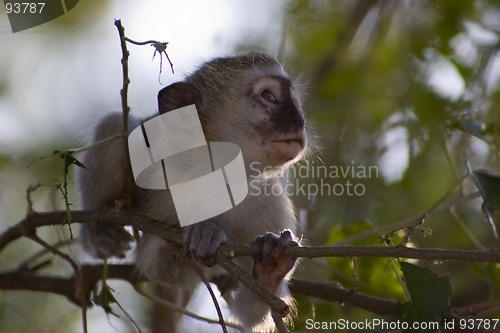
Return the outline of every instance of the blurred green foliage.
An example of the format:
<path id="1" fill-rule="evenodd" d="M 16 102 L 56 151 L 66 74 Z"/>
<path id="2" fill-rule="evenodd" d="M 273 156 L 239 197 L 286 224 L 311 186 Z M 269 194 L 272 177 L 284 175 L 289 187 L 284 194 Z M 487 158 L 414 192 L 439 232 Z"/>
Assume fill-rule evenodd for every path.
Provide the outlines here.
<path id="1" fill-rule="evenodd" d="M 353 245 L 395 245 L 402 241 L 407 233 L 406 229 L 397 230 L 406 219 L 415 225 L 423 213 L 430 213 L 423 225 L 412 233 L 409 245 L 417 247 L 459 249 L 496 248 L 500 246 L 481 209 L 482 199 L 460 204 L 452 210 L 441 210 L 438 214 L 433 208 L 452 202 L 460 195 L 478 191 L 468 174 L 463 161 L 468 160 L 473 170 L 489 170 L 481 180 L 497 200 L 497 178 L 490 179 L 491 172 L 499 173 L 500 113 L 497 109 L 500 104 L 500 3 L 494 0 L 386 1 L 360 0 L 290 0 L 286 7 L 282 54 L 289 71 L 299 73 L 307 97 L 305 107 L 317 144 L 306 165 L 312 170 L 321 166 L 358 170 L 375 166 L 379 172 L 361 178 L 356 172 L 337 177 L 297 177 L 298 184 L 317 185 L 316 189 L 346 188 L 347 181 L 364 189 L 363 195 L 334 194 L 297 195 L 294 199 L 300 209 L 308 245 L 333 245 L 343 241 Z M 413 301 L 405 291 L 404 279 L 399 262 L 387 258 L 324 258 L 313 260 L 303 259 L 296 275 L 320 281 L 335 281 L 364 293 L 405 303 Z M 500 299 L 500 266 L 493 264 L 471 264 L 410 261 L 429 268 L 435 275 L 422 268 L 412 283 L 418 285 L 419 273 L 434 277 L 449 275 L 452 287 L 451 304 L 456 307 Z M 304 331 L 306 318 L 328 321 L 337 319 L 360 320 L 375 317 L 372 313 L 354 307 L 297 296 L 299 318 L 295 324 L 297 330 Z M 77 34 L 83 26 L 97 22 L 104 8 L 114 2 L 80 1 L 76 10 L 51 23 L 54 29 Z M 63 167 L 58 160 L 36 164 L 34 180 L 60 181 Z M 39 318 L 29 318 L 35 323 L 44 322 L 47 313 L 53 314 L 53 308 L 44 306 L 55 297 L 41 299 L 36 295 L 29 295 L 38 307 Z M 53 191 L 48 194 L 44 208 L 62 208 Z M 15 307 L 6 301 L 0 308 L 2 318 L 8 318 Z M 76 306 L 68 317 L 66 326 L 80 320 Z M 12 163 L 12 158 L 0 156 L 0 171 Z M 0 96 L 9 85 L 0 78 Z M 18 189 L 20 206 L 24 203 L 24 193 Z M 24 331 L 23 324 L 9 331 Z M 26 304 L 26 298 L 21 297 L 16 304 Z M 5 257 L 17 258 L 11 250 Z M 499 229 L 498 216 L 493 216 Z M 66 328 L 58 323 L 60 332 Z"/>
<path id="2" fill-rule="evenodd" d="M 377 166 L 380 171 L 377 177 L 362 178 L 350 177 L 352 184 L 363 184 L 366 191 L 362 196 L 334 195 L 297 196 L 295 200 L 306 213 L 308 226 L 305 236 L 311 245 L 333 244 L 364 231 L 375 230 L 370 236 L 351 244 L 356 245 L 382 245 L 380 237 L 388 231 L 376 233 L 377 228 L 397 223 L 404 219 L 430 212 L 422 227 L 413 233 L 410 239 L 412 246 L 435 248 L 498 248 L 500 243 L 494 236 L 481 209 L 481 199 L 462 204 L 450 211 L 435 213 L 430 209 L 455 200 L 459 195 L 478 191 L 466 171 L 464 160 L 469 161 L 473 168 L 500 172 L 499 153 L 499 117 L 500 87 L 498 83 L 498 73 L 500 38 L 500 3 L 486 0 L 447 1 L 317 1 L 295 0 L 288 5 L 283 52 L 293 70 L 302 73 L 307 97 L 305 108 L 318 138 L 319 147 L 311 158 L 311 166 Z M 452 306 L 498 299 L 500 284 L 498 264 L 417 263 L 440 273 L 449 273 L 453 287 Z M 356 270 L 359 291 L 408 302 L 403 290 L 399 265 L 392 266 L 389 259 L 358 259 Z M 354 268 L 350 259 L 330 258 L 326 260 L 301 261 L 306 268 L 297 273 L 319 280 L 339 281 L 347 287 L 355 288 Z M 313 309 L 317 320 L 334 320 L 340 318 L 363 320 L 368 316 L 365 311 L 315 300 L 300 298 L 298 311 L 303 315 L 296 325 L 299 330 L 304 328 L 304 318 L 311 318 Z M 346 178 L 322 179 L 304 176 L 299 182 L 322 184 L 326 182 L 345 184 Z M 404 228 L 393 235 L 392 241 L 396 245 L 407 232 Z"/>

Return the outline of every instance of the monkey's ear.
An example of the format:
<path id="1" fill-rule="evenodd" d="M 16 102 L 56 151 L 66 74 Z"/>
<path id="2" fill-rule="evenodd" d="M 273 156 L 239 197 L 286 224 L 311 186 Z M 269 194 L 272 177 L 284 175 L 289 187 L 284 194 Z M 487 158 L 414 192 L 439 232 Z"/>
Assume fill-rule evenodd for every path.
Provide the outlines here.
<path id="1" fill-rule="evenodd" d="M 176 82 L 166 87 L 159 91 L 158 96 L 159 113 L 161 114 L 186 106 L 193 104 L 201 104 L 201 94 L 198 89 L 189 83 L 183 82 Z"/>

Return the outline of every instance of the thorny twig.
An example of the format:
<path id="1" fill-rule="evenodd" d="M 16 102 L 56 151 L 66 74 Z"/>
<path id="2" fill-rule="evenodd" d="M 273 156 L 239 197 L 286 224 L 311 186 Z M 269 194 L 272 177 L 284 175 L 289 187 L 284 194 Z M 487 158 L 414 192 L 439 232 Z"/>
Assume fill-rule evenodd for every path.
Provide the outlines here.
<path id="1" fill-rule="evenodd" d="M 163 65 L 162 64 L 163 59 L 163 55 L 164 53 L 169 63 L 172 73 L 173 75 L 174 73 L 174 68 L 173 64 L 170 59 L 168 53 L 166 52 L 167 46 L 169 42 L 161 42 L 153 40 L 149 40 L 144 42 L 138 42 L 131 39 L 127 37 L 125 37 L 125 41 L 129 42 L 136 45 L 145 45 L 149 44 L 155 48 L 155 50 L 153 56 L 153 60 L 158 52 L 159 56 L 160 54 L 160 68 L 158 78 L 160 85 L 161 83 L 161 77 Z"/>

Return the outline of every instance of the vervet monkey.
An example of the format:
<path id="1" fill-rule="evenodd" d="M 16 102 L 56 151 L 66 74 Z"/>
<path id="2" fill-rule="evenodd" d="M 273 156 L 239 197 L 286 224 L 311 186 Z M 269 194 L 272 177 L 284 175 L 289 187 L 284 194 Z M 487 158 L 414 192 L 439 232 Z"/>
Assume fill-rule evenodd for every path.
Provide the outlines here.
<path id="1" fill-rule="evenodd" d="M 163 287 L 171 300 L 182 306 L 186 304 L 192 291 L 200 279 L 187 262 L 187 255 L 210 266 L 214 266 L 214 255 L 221 244 L 229 242 L 237 244 L 252 244 L 253 258 L 237 258 L 236 262 L 269 290 L 289 303 L 292 301 L 286 284 L 295 266 L 295 258 L 286 257 L 282 253 L 287 246 L 297 246 L 297 222 L 292 204 L 284 189 L 283 169 L 303 158 L 308 146 L 300 93 L 294 81 L 273 57 L 260 53 L 249 53 L 237 56 L 216 58 L 203 64 L 182 82 L 174 83 L 158 92 L 159 114 L 192 104 L 196 105 L 206 140 L 210 142 L 222 141 L 236 143 L 241 149 L 249 182 L 249 193 L 244 201 L 229 211 L 210 219 L 183 228 L 184 251 L 153 234 L 144 234 L 137 247 L 136 272 Z M 95 209 L 104 207 L 123 195 L 125 166 L 128 162 L 121 139 L 94 147 L 83 155 L 82 161 L 86 168 L 79 171 L 78 178 L 84 209 Z M 81 236 L 84 248 L 96 257 L 116 256 L 122 257 L 129 248 L 131 237 L 121 225 L 91 224 L 82 225 Z M 269 331 L 273 329 L 269 307 L 246 287 L 238 285 L 229 304 L 233 317 L 248 331 Z M 172 226 L 180 226 L 169 190 L 148 190 L 133 188 L 133 210 L 139 214 Z M 95 128 L 94 141 L 101 140 L 122 131 L 122 117 L 118 114 L 106 117 Z M 176 332 L 176 313 L 152 329 L 156 332 Z M 205 267 L 206 274 L 211 277 L 223 273 L 219 267 Z M 134 129 L 140 123 L 132 118 L 130 128 Z"/>

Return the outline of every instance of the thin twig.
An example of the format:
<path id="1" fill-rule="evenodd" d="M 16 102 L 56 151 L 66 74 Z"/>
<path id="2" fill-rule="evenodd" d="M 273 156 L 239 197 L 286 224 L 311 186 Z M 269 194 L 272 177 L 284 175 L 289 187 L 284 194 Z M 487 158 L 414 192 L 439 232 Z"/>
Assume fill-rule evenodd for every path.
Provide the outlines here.
<path id="1" fill-rule="evenodd" d="M 349 244 L 363 240 L 372 237 L 380 236 L 382 234 L 398 229 L 409 227 L 422 220 L 422 214 L 419 215 L 403 219 L 394 223 L 389 224 L 380 226 L 371 230 L 365 231 L 344 239 L 331 245 L 335 245 L 336 246 Z M 429 217 L 448 210 L 452 207 L 459 206 L 465 203 L 473 200 L 481 196 L 478 191 L 457 198 L 451 202 L 435 207 L 425 213 L 427 213 Z"/>
<path id="2" fill-rule="evenodd" d="M 450 208 L 449 212 L 451 216 L 460 229 L 474 247 L 482 250 L 487 249 L 487 247 L 481 243 L 481 241 L 476 238 L 466 225 L 462 218 L 460 216 L 455 207 L 451 207 L 453 208 Z"/>
<path id="3" fill-rule="evenodd" d="M 178 312 L 197 320 L 205 322 L 211 324 L 220 324 L 220 320 L 212 319 L 200 316 L 190 311 L 183 307 L 179 307 L 174 304 L 151 293 L 145 291 L 141 284 L 134 284 L 133 286 L 137 293 L 151 300 Z M 241 329 L 241 326 L 229 322 L 225 325 L 237 329 Z"/>
<path id="4" fill-rule="evenodd" d="M 120 91 L 122 111 L 123 127 L 123 133 L 129 133 L 128 124 L 129 114 L 131 110 L 128 104 L 128 88 L 130 81 L 128 73 L 128 60 L 130 53 L 128 52 L 125 37 L 125 30 L 121 23 L 121 20 L 115 20 L 115 26 L 117 27 L 120 39 L 120 43 L 122 52 L 122 57 L 121 61 L 122 67 L 122 87 Z M 127 211 L 132 208 L 132 172 L 130 164 L 128 162 L 124 164 L 125 170 L 124 174 L 125 188 L 124 196 L 125 196 Z M 124 137 L 123 142 L 126 161 L 130 161 L 130 156 L 128 144 L 128 140 Z"/>
<path id="5" fill-rule="evenodd" d="M 88 309 L 87 299 L 85 293 L 83 280 L 80 268 L 72 258 L 68 255 L 58 250 L 57 248 L 53 247 L 37 236 L 35 232 L 30 235 L 31 239 L 53 253 L 55 255 L 61 258 L 70 264 L 73 270 L 75 279 L 74 292 L 81 301 L 81 310 L 83 330 L 84 333 L 88 333 L 87 322 L 87 307 Z"/>
<path id="6" fill-rule="evenodd" d="M 283 318 L 279 315 L 272 312 L 271 315 L 276 327 L 276 328 L 279 333 L 289 333 L 289 331 L 284 323 Z"/>
<path id="7" fill-rule="evenodd" d="M 159 72 L 160 76 L 162 72 L 162 54 L 165 54 L 171 68 L 172 74 L 174 74 L 174 67 L 166 51 L 167 46 L 170 42 L 161 42 L 154 40 L 150 40 L 142 42 L 138 42 L 126 37 L 125 38 L 126 41 L 139 46 L 150 44 L 151 46 L 155 47 L 155 51 L 153 55 L 153 59 L 157 51 L 160 55 L 160 74 Z"/>
<path id="8" fill-rule="evenodd" d="M 114 140 L 122 138 L 126 138 L 127 136 L 126 132 L 121 132 L 101 140 L 94 142 L 91 144 L 84 146 L 85 147 L 67 149 L 67 150 L 62 152 L 79 153 L 88 150 L 103 144 Z"/>
<path id="9" fill-rule="evenodd" d="M 122 306 L 117 300 L 115 303 L 125 315 L 136 329 L 139 333 L 143 333 L 143 332 L 140 328 L 138 324 L 134 319 Z"/>
<path id="10" fill-rule="evenodd" d="M 31 267 L 32 263 L 41 258 L 47 254 L 53 252 L 45 247 L 44 249 L 40 250 L 21 262 L 18 266 L 19 270 L 23 270 L 33 272 L 42 267 L 38 265 L 35 267 Z M 75 239 L 71 239 L 67 240 L 61 241 L 55 244 L 52 244 L 51 247 L 58 249 L 64 247 L 69 246 L 75 243 Z"/>
<path id="11" fill-rule="evenodd" d="M 61 184 L 59 183 L 54 183 L 50 184 L 48 183 L 38 182 L 34 184 L 31 184 L 26 190 L 27 210 L 27 216 L 32 216 L 35 212 L 33 208 L 33 202 L 31 196 L 34 191 L 41 187 L 52 187 L 61 190 Z"/>
<path id="12" fill-rule="evenodd" d="M 198 275 L 204 284 L 207 289 L 209 293 L 216 310 L 219 319 L 219 323 L 221 326 L 223 333 L 227 333 L 227 329 L 225 320 L 224 320 L 222 312 L 219 304 L 211 286 L 210 287 L 210 283 L 205 275 L 203 271 L 198 265 L 197 263 L 190 259 L 187 261 L 189 262 L 191 267 Z"/>
<path id="13" fill-rule="evenodd" d="M 27 168 L 30 168 L 32 164 L 40 160 L 57 155 L 58 156 L 64 155 L 67 154 L 78 153 L 91 149 L 100 145 L 120 138 L 127 138 L 127 134 L 124 132 L 122 132 L 98 141 L 94 142 L 91 144 L 82 147 L 76 148 L 72 148 L 61 151 L 55 151 L 50 154 L 33 159 L 27 166 Z M 46 186 L 52 186 L 50 185 L 43 185 Z"/>

